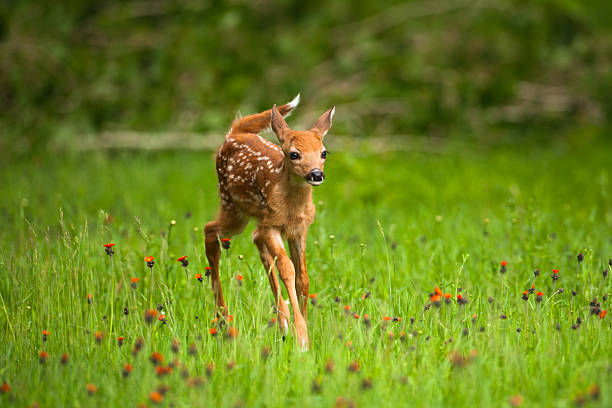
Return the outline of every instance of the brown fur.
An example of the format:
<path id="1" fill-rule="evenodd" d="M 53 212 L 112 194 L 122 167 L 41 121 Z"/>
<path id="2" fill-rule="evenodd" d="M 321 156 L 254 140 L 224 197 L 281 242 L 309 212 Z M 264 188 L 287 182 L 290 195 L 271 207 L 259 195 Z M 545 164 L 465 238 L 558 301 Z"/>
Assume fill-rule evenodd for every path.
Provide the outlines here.
<path id="1" fill-rule="evenodd" d="M 220 238 L 228 238 L 242 232 L 250 217 L 257 220 L 257 227 L 253 234 L 253 241 L 259 250 L 261 259 L 267 273 L 277 306 L 279 327 L 286 333 L 290 317 L 288 308 L 282 298 L 278 280 L 273 269 L 274 264 L 286 288 L 294 314 L 294 324 L 297 340 L 302 348 L 307 348 L 309 343 L 306 321 L 306 310 L 309 288 L 309 281 L 306 268 L 305 251 L 307 229 L 315 218 L 315 208 L 312 202 L 312 186 L 306 182 L 306 176 L 315 169 L 323 170 L 325 159 L 321 157 L 324 150 L 322 139 L 330 128 L 334 107 L 321 116 L 313 128 L 307 131 L 293 131 L 283 119 L 298 103 L 293 103 L 235 120 L 224 142 L 217 154 L 216 164 L 221 204 L 217 218 L 205 225 L 206 254 L 212 269 L 212 283 L 219 312 L 225 315 L 227 310 L 219 280 Z M 281 143 L 280 147 L 260 137 L 257 133 L 271 125 Z M 288 239 L 291 260 L 286 252 L 282 238 Z M 288 157 L 291 152 L 299 152 L 299 160 L 293 160 Z"/>

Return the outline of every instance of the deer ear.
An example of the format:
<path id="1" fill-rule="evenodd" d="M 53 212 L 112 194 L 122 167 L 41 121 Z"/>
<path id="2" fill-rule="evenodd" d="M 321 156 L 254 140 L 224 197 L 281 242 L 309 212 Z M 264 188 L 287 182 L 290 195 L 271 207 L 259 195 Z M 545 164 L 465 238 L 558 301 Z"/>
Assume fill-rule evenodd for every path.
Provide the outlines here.
<path id="1" fill-rule="evenodd" d="M 335 111 L 335 105 L 319 117 L 314 126 L 311 130 L 319 135 L 322 140 L 331 127 L 333 118 Z"/>
<path id="2" fill-rule="evenodd" d="M 282 115 L 279 111 L 275 103 L 271 111 L 271 125 L 272 129 L 275 133 L 282 144 L 284 142 L 284 138 L 283 133 L 289 128 Z"/>

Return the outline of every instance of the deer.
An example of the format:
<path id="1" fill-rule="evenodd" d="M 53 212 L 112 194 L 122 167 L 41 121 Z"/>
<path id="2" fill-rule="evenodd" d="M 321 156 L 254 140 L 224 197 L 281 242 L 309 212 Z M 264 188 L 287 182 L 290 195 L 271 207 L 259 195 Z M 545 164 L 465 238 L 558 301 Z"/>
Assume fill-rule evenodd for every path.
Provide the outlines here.
<path id="1" fill-rule="evenodd" d="M 277 321 L 284 340 L 289 330 L 290 315 L 288 307 L 282 297 L 276 270 L 287 291 L 293 314 L 294 335 L 301 350 L 308 350 L 310 344 L 307 325 L 307 306 L 309 295 L 309 280 L 306 263 L 306 240 L 308 229 L 315 217 L 315 208 L 312 198 L 312 188 L 323 183 L 325 176 L 323 171 L 327 153 L 322 141 L 331 127 L 335 110 L 334 106 L 322 114 L 310 130 L 300 131 L 291 129 L 284 119 L 298 106 L 300 98 L 299 93 L 291 102 L 273 107 L 260 113 L 237 118 L 233 122 L 223 144 L 216 153 L 216 168 L 220 201 L 220 207 L 216 218 L 204 225 L 205 250 L 211 271 L 211 280 L 218 316 L 226 316 L 228 312 L 220 284 L 219 267 L 222 241 L 241 233 L 251 219 L 255 219 L 256 227 L 252 234 L 252 241 L 257 248 L 274 296 Z M 259 133 L 271 127 L 281 145 L 275 144 L 261 137 Z M 285 238 L 288 244 L 289 256 L 284 243 Z"/>

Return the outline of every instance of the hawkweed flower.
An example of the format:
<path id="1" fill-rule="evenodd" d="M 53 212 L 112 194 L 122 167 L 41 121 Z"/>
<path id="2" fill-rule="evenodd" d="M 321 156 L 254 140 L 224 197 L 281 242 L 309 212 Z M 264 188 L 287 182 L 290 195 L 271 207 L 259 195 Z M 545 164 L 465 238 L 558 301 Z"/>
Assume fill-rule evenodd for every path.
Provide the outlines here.
<path id="1" fill-rule="evenodd" d="M 392 321 L 392 318 L 388 316 L 383 316 L 383 321 L 387 322 Z"/>
<path id="2" fill-rule="evenodd" d="M 534 270 L 534 277 L 536 278 L 540 275 L 540 271 L 539 269 L 535 269 L 537 270 Z"/>
<path id="3" fill-rule="evenodd" d="M 167 366 L 158 365 L 155 369 L 157 376 L 160 377 L 160 378 L 169 374 L 172 372 L 172 366 L 171 368 L 168 364 Z"/>
<path id="4" fill-rule="evenodd" d="M 239 274 L 239 275 L 236 276 L 236 280 L 237 280 L 239 286 L 242 286 L 243 280 L 243 276 Z"/>
<path id="5" fill-rule="evenodd" d="M 501 274 L 505 274 L 507 270 L 507 261 L 503 260 L 500 264 L 500 270 L 499 270 Z"/>
<path id="6" fill-rule="evenodd" d="M 126 363 L 123 368 L 122 371 L 122 376 L 125 378 L 129 376 L 133 369 L 133 367 L 130 363 Z"/>
<path id="7" fill-rule="evenodd" d="M 146 263 L 148 268 L 152 269 L 155 263 L 154 260 L 153 256 L 147 256 L 143 258 Z"/>
<path id="8" fill-rule="evenodd" d="M 335 364 L 334 362 L 331 358 L 327 360 L 325 364 L 325 371 L 329 374 L 333 373 L 333 372 L 335 368 Z"/>
<path id="9" fill-rule="evenodd" d="M 529 294 L 533 294 L 535 291 L 535 284 L 532 284 L 531 288 L 528 289 Z"/>
<path id="10" fill-rule="evenodd" d="M 9 384 L 5 382 L 0 386 L 0 394 L 7 394 L 10 392 L 11 388 Z"/>
<path id="11" fill-rule="evenodd" d="M 42 341 L 45 342 L 47 341 L 47 337 L 51 334 L 50 332 L 46 330 L 42 330 Z"/>
<path id="12" fill-rule="evenodd" d="M 149 394 L 149 399 L 152 403 L 157 404 L 158 404 L 162 402 L 164 397 L 163 397 L 162 393 L 161 393 L 157 391 L 154 391 Z"/>
<path id="13" fill-rule="evenodd" d="M 100 344 L 104 336 L 104 333 L 100 331 L 96 331 L 94 335 L 97 344 Z"/>
<path id="14" fill-rule="evenodd" d="M 590 311 L 591 315 L 599 315 L 601 312 L 601 305 L 597 300 L 595 297 L 590 303 L 589 305 L 590 307 Z"/>
<path id="15" fill-rule="evenodd" d="M 361 300 L 365 300 L 371 297 L 371 293 L 368 291 L 367 291 L 361 296 Z"/>
<path id="16" fill-rule="evenodd" d="M 580 252 L 577 256 L 577 260 L 579 264 L 580 263 L 583 262 L 584 258 L 584 255 L 581 253 Z"/>
<path id="17" fill-rule="evenodd" d="M 370 318 L 368 314 L 364 314 L 363 317 L 363 322 L 367 329 L 370 329 L 371 327 L 371 322 Z"/>
<path id="18" fill-rule="evenodd" d="M 139 283 L 139 278 L 135 277 L 131 277 L 133 278 L 130 278 L 131 283 L 130 286 L 134 289 L 138 288 L 137 287 L 138 281 Z"/>
<path id="19" fill-rule="evenodd" d="M 349 365 L 348 370 L 354 373 L 355 373 L 359 371 L 361 366 L 360 367 L 360 362 L 357 360 L 353 360 Z"/>
<path id="20" fill-rule="evenodd" d="M 154 309 L 149 309 L 145 311 L 144 315 L 144 319 L 147 324 L 151 324 L 158 314 L 158 311 Z"/>
<path id="21" fill-rule="evenodd" d="M 551 278 L 553 281 L 553 290 L 555 289 L 556 283 L 556 282 L 559 278 L 559 270 L 557 269 L 553 269 L 552 271 Z"/>
<path id="22" fill-rule="evenodd" d="M 268 328 L 271 328 L 276 324 L 277 320 L 276 318 L 272 317 L 268 322 Z"/>
<path id="23" fill-rule="evenodd" d="M 49 355 L 48 354 L 46 351 L 40 351 L 39 354 L 39 360 L 41 364 L 44 364 L 46 361 Z"/>
<path id="24" fill-rule="evenodd" d="M 173 353 L 178 353 L 179 349 L 179 343 L 178 339 L 174 338 L 172 341 L 172 343 L 171 348 Z"/>
<path id="25" fill-rule="evenodd" d="M 66 365 L 68 363 L 69 359 L 69 355 L 67 353 L 63 353 L 61 357 L 60 363 L 63 365 Z"/>
<path id="26" fill-rule="evenodd" d="M 344 308 L 345 313 L 349 314 L 350 312 L 351 306 L 349 305 L 345 305 Z"/>
<path id="27" fill-rule="evenodd" d="M 354 313 L 353 316 L 357 321 L 360 317 L 360 315 L 356 313 Z"/>
<path id="28" fill-rule="evenodd" d="M 441 296 L 438 294 L 432 294 L 429 299 L 431 303 L 432 304 L 437 307 L 440 307 L 440 302 Z"/>
<path id="29" fill-rule="evenodd" d="M 528 291 L 523 291 L 522 297 L 521 295 L 522 300 L 527 301 L 528 301 L 529 296 Z"/>
<path id="30" fill-rule="evenodd" d="M 164 360 L 164 356 L 159 352 L 155 351 L 157 352 L 153 352 L 150 358 L 150 360 L 153 364 L 157 366 L 163 364 Z"/>
<path id="31" fill-rule="evenodd" d="M 166 315 L 164 314 L 160 314 L 158 318 L 158 322 L 159 320 L 163 325 L 167 324 Z"/>
<path id="32" fill-rule="evenodd" d="M 215 370 L 215 366 L 214 362 L 208 362 L 205 368 L 206 372 L 206 374 L 209 378 L 213 374 Z"/>
<path id="33" fill-rule="evenodd" d="M 189 264 L 188 259 L 187 261 L 187 256 L 182 256 L 178 258 L 177 261 L 181 263 L 181 267 L 182 266 L 186 268 Z"/>
<path id="34" fill-rule="evenodd" d="M 199 273 L 194 276 L 194 279 L 198 280 L 201 283 L 203 283 L 203 278 L 201 273 Z"/>
<path id="35" fill-rule="evenodd" d="M 540 291 L 539 290 L 536 294 L 536 300 L 539 304 L 541 302 L 543 297 L 544 293 Z"/>
<path id="36" fill-rule="evenodd" d="M 222 248 L 228 250 L 230 249 L 231 241 L 231 239 L 229 238 L 222 238 L 221 241 Z"/>
<path id="37" fill-rule="evenodd" d="M 460 305 L 464 305 L 468 303 L 468 300 L 460 294 L 458 294 L 456 295 L 457 303 Z"/>
<path id="38" fill-rule="evenodd" d="M 439 287 L 435 287 L 434 292 L 435 295 L 442 296 L 443 292 L 442 291 Z"/>
<path id="39" fill-rule="evenodd" d="M 114 251 L 113 247 L 115 246 L 115 243 L 106 243 L 108 244 L 104 244 L 104 246 L 106 254 L 112 258 L 113 254 L 114 256 Z"/>
<path id="40" fill-rule="evenodd" d="M 313 307 L 316 306 L 317 302 L 317 296 L 319 296 L 315 293 L 310 293 L 308 296 L 310 300 L 311 304 Z"/>
<path id="41" fill-rule="evenodd" d="M 231 326 L 227 329 L 226 334 L 226 338 L 231 339 L 235 339 L 238 337 L 239 333 L 238 329 L 234 326 Z"/>
<path id="42" fill-rule="evenodd" d="M 86 388 L 87 392 L 90 396 L 94 395 L 97 391 L 97 389 L 98 389 L 96 385 L 89 383 L 87 383 Z"/>
<path id="43" fill-rule="evenodd" d="M 137 338 L 134 344 L 134 347 L 132 353 L 135 356 L 140 352 L 144 344 L 144 339 L 140 337 L 141 338 Z"/>
<path id="44" fill-rule="evenodd" d="M 509 401 L 509 402 L 512 407 L 519 407 L 523 405 L 524 400 L 521 394 L 517 394 L 509 398 L 511 399 Z"/>
<path id="45" fill-rule="evenodd" d="M 444 296 L 444 300 L 447 305 L 450 304 L 452 296 L 453 295 L 449 293 L 445 293 Z"/>
<path id="46" fill-rule="evenodd" d="M 160 303 L 158 303 L 156 307 L 156 309 L 159 313 L 160 312 L 163 310 L 163 305 Z"/>
<path id="47" fill-rule="evenodd" d="M 475 325 L 478 317 L 476 313 L 475 312 L 472 316 L 472 324 Z"/>
<path id="48" fill-rule="evenodd" d="M 218 333 L 217 329 L 213 327 L 209 329 L 209 334 L 214 337 L 216 337 Z"/>
<path id="49" fill-rule="evenodd" d="M 207 281 L 208 281 L 212 272 L 212 267 L 208 266 L 206 267 L 205 268 L 205 275 L 207 279 Z"/>
<path id="50" fill-rule="evenodd" d="M 229 371 L 233 370 L 236 366 L 236 362 L 233 360 L 232 360 L 228 362 L 226 367 L 228 371 Z"/>
<path id="51" fill-rule="evenodd" d="M 93 302 L 93 296 L 90 294 L 88 294 L 87 297 L 87 302 L 90 306 Z"/>
<path id="52" fill-rule="evenodd" d="M 402 318 L 400 317 L 394 316 L 392 319 L 393 322 L 401 322 L 402 320 Z"/>
<path id="53" fill-rule="evenodd" d="M 119 347 L 123 346 L 125 338 L 126 337 L 121 336 L 117 338 L 117 343 Z"/>
<path id="54" fill-rule="evenodd" d="M 197 347 L 195 343 L 191 343 L 188 350 L 188 353 L 193 356 L 197 355 L 198 352 Z"/>

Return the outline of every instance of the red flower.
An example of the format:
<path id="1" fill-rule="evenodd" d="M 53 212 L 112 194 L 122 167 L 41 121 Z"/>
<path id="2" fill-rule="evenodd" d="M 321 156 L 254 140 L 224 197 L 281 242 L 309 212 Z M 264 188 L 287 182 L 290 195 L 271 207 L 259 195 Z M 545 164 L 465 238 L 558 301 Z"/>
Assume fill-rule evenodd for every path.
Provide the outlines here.
<path id="1" fill-rule="evenodd" d="M 187 256 L 182 256 L 176 260 L 181 263 L 183 267 L 187 267 L 189 264 L 188 259 L 187 261 Z"/>
<path id="2" fill-rule="evenodd" d="M 507 261 L 503 260 L 502 262 L 501 260 L 501 266 L 503 267 L 507 266 Z"/>
<path id="3" fill-rule="evenodd" d="M 178 262 L 182 262 L 182 261 L 186 260 L 187 256 L 182 256 L 177 259 Z"/>
<path id="4" fill-rule="evenodd" d="M 130 279 L 132 283 L 137 283 L 139 280 L 139 278 L 137 277 L 134 277 L 130 278 Z"/>
<path id="5" fill-rule="evenodd" d="M 93 296 L 90 294 L 88 294 L 87 297 L 87 303 L 90 304 L 93 302 Z"/>
<path id="6" fill-rule="evenodd" d="M 360 315 L 359 317 L 359 314 L 355 313 L 354 315 L 353 313 L 353 317 L 356 319 L 359 319 Z"/>
<path id="7" fill-rule="evenodd" d="M 42 351 L 40 352 L 39 353 L 39 359 L 41 364 L 45 363 L 47 358 L 48 358 L 48 353 L 46 351 Z"/>
<path id="8" fill-rule="evenodd" d="M 445 293 L 444 296 L 445 299 L 449 299 L 453 296 L 449 293 Z"/>
<path id="9" fill-rule="evenodd" d="M 98 388 L 97 387 L 96 385 L 89 383 L 86 386 L 87 391 L 89 395 L 92 395 L 96 393 Z"/>
<path id="10" fill-rule="evenodd" d="M 118 346 L 122 346 L 125 339 L 125 337 L 121 336 L 117 338 L 118 344 Z"/>
<path id="11" fill-rule="evenodd" d="M 387 321 L 391 321 L 392 319 L 391 317 L 387 316 L 383 316 L 383 320 Z"/>
<path id="12" fill-rule="evenodd" d="M 108 243 L 103 245 L 105 246 L 103 247 L 107 248 L 111 248 L 116 245 L 114 244 L 116 243 Z"/>
<path id="13" fill-rule="evenodd" d="M 163 322 L 165 323 L 166 316 L 165 314 L 161 314 L 158 318 L 158 320 Z"/>
<path id="14" fill-rule="evenodd" d="M 345 305 L 344 308 L 344 310 L 348 312 L 351 308 L 351 306 L 349 305 Z"/>
<path id="15" fill-rule="evenodd" d="M 435 287 L 434 291 L 435 295 L 439 295 L 440 296 L 443 294 L 440 288 L 439 287 Z"/>
<path id="16" fill-rule="evenodd" d="M 163 355 L 161 353 L 157 352 L 153 352 L 151 356 L 151 362 L 156 365 L 159 365 L 163 363 L 164 359 Z"/>
<path id="17" fill-rule="evenodd" d="M 462 295 L 461 294 L 457 294 L 456 298 L 458 299 L 456 300 L 461 300 L 462 299 Z"/>
<path id="18" fill-rule="evenodd" d="M 5 394 L 10 392 L 11 388 L 9 384 L 5 382 L 0 386 L 0 389 L 1 393 L 5 393 Z"/>
<path id="19" fill-rule="evenodd" d="M 314 299 L 317 298 L 318 295 L 315 293 L 310 293 L 309 296 L 310 299 Z"/>
<path id="20" fill-rule="evenodd" d="M 600 315 L 598 315 L 600 319 L 602 319 L 606 316 L 607 312 L 607 310 L 603 310 L 598 314 Z"/>
<path id="21" fill-rule="evenodd" d="M 558 269 L 554 269 L 552 270 L 553 274 L 558 274 L 559 272 L 559 270 Z"/>
<path id="22" fill-rule="evenodd" d="M 540 291 L 538 291 L 537 293 L 536 291 L 536 296 L 541 297 L 545 294 L 544 293 Z"/>
<path id="23" fill-rule="evenodd" d="M 231 242 L 230 238 L 223 238 L 222 237 L 221 242 L 223 249 L 227 249 L 226 250 L 230 248 L 230 244 Z"/>
<path id="24" fill-rule="evenodd" d="M 133 367 L 130 363 L 126 363 L 122 371 L 123 377 L 127 377 L 132 372 L 133 368 Z"/>
<path id="25" fill-rule="evenodd" d="M 430 302 L 435 303 L 440 301 L 441 297 L 441 296 L 437 294 L 433 294 L 435 295 L 430 296 Z"/>
<path id="26" fill-rule="evenodd" d="M 217 329 L 215 328 L 211 328 L 210 327 L 209 332 L 212 336 L 216 336 L 217 334 Z"/>
<path id="27" fill-rule="evenodd" d="M 163 396 L 160 392 L 156 391 L 149 393 L 149 399 L 154 403 L 159 403 L 163 401 Z"/>
<path id="28" fill-rule="evenodd" d="M 203 281 L 203 279 L 201 273 L 199 273 L 195 275 L 194 278 L 195 279 L 199 281 L 201 284 Z"/>
<path id="29" fill-rule="evenodd" d="M 241 275 L 237 275 L 236 279 L 239 281 L 242 281 L 243 280 L 243 276 Z"/>
<path id="30" fill-rule="evenodd" d="M 145 262 L 152 262 L 154 261 L 154 257 L 152 256 L 145 256 L 144 259 Z"/>

